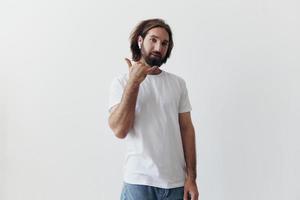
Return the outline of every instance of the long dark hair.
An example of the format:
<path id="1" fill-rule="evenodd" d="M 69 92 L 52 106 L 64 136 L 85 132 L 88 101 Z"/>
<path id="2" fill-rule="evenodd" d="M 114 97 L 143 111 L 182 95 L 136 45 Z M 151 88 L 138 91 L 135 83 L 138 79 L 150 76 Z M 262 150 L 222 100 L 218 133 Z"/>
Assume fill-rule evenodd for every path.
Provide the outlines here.
<path id="1" fill-rule="evenodd" d="M 166 24 L 164 20 L 157 18 L 155 19 L 150 19 L 142 21 L 136 26 L 130 36 L 130 47 L 132 54 L 132 59 L 133 61 L 137 61 L 140 60 L 141 56 L 141 50 L 139 49 L 138 42 L 138 37 L 140 36 L 144 39 L 150 29 L 158 27 L 164 28 L 168 33 L 169 35 L 169 43 L 167 52 L 165 57 L 162 63 L 166 63 L 166 62 L 170 55 L 173 47 L 174 46 L 173 41 L 172 32 L 170 26 L 167 24 Z"/>

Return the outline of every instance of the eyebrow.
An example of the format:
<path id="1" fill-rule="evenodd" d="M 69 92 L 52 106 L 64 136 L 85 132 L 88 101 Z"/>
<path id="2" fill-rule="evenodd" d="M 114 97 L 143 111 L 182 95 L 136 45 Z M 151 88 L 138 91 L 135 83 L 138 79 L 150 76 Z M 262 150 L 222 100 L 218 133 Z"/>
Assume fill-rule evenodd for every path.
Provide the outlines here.
<path id="1" fill-rule="evenodd" d="M 149 36 L 154 38 L 161 39 L 159 37 L 154 35 L 151 35 Z M 169 43 L 169 41 L 167 40 L 165 40 L 163 41 Z"/>

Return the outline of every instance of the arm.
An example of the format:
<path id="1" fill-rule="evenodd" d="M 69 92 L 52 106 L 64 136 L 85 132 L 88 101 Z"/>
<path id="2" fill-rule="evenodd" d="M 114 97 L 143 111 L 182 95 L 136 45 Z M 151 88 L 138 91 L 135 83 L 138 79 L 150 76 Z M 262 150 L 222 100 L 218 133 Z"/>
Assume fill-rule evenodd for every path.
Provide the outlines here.
<path id="1" fill-rule="evenodd" d="M 186 164 L 186 179 L 184 189 L 184 200 L 186 200 L 188 196 L 189 193 L 192 198 L 192 200 L 194 200 L 198 199 L 198 193 L 196 181 L 197 172 L 196 171 L 196 152 L 195 135 L 195 131 L 192 122 L 190 112 L 186 112 L 184 113 L 179 113 L 179 121 L 183 146 L 184 153 Z"/>
<path id="2" fill-rule="evenodd" d="M 128 82 L 126 86 L 120 103 L 113 107 L 113 111 L 109 117 L 109 125 L 110 127 L 118 138 L 125 138 L 130 128 L 133 126 L 135 111 L 136 102 L 139 89 L 139 84 L 135 84 L 130 82 Z"/>
<path id="3" fill-rule="evenodd" d="M 121 102 L 112 108 L 112 112 L 109 117 L 109 125 L 110 127 L 118 138 L 124 138 L 127 136 L 128 132 L 132 127 L 134 123 L 135 110 L 139 87 L 142 81 L 146 78 L 147 74 L 151 73 L 158 68 L 154 67 L 147 67 L 144 63 L 140 62 L 135 62 L 137 63 L 132 64 L 130 60 L 126 58 L 127 63 L 129 68 L 129 78 L 124 90 L 122 97 Z"/>

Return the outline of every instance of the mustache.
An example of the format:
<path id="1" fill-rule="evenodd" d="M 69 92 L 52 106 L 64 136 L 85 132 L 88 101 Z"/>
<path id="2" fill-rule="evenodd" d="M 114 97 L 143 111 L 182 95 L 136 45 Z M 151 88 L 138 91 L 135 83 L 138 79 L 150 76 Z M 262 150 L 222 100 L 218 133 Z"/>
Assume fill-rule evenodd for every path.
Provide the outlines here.
<path id="1" fill-rule="evenodd" d="M 152 52 L 151 55 L 162 57 L 161 53 L 159 52 Z"/>

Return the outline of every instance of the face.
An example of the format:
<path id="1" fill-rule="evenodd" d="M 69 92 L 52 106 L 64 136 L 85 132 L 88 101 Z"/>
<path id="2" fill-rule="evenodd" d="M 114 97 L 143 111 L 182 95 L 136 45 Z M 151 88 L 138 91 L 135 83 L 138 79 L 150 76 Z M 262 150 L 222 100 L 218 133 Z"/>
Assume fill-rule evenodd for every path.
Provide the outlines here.
<path id="1" fill-rule="evenodd" d="M 141 47 L 141 51 L 142 57 L 146 63 L 150 66 L 158 66 L 158 67 L 162 65 L 168 49 L 169 43 L 169 35 L 167 31 L 163 28 L 159 27 L 155 27 L 157 28 L 150 29 L 144 39 L 141 38 L 143 37 L 139 37 L 139 42 L 143 43 L 142 44 Z"/>

